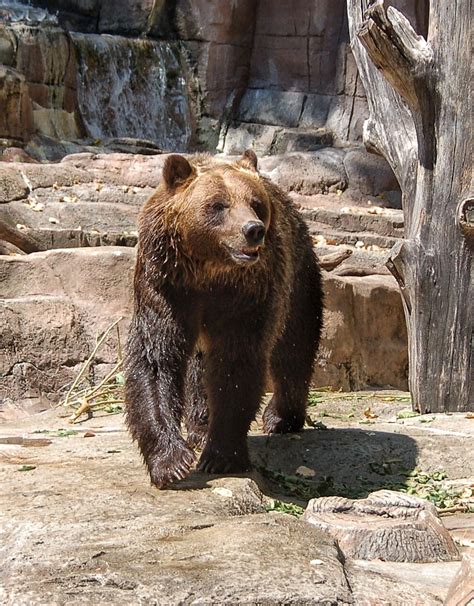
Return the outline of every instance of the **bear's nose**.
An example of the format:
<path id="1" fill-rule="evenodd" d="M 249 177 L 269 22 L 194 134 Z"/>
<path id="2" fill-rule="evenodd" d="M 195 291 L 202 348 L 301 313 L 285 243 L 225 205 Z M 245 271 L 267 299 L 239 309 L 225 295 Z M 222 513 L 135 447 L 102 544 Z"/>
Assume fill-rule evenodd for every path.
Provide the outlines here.
<path id="1" fill-rule="evenodd" d="M 265 234 L 265 227 L 262 221 L 249 221 L 242 227 L 242 231 L 249 245 L 253 246 L 257 246 L 262 244 L 264 240 Z"/>

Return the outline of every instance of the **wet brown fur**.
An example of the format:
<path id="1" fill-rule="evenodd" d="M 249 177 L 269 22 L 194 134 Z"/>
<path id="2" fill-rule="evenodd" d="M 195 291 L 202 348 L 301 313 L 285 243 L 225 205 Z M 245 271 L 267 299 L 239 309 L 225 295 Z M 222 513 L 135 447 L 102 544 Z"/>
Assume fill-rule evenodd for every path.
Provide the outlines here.
<path id="1" fill-rule="evenodd" d="M 169 157 L 165 165 L 162 184 L 144 206 L 139 219 L 139 241 L 134 284 L 135 308 L 127 348 L 126 381 L 127 423 L 146 461 L 153 485 L 162 487 L 186 475 L 195 458 L 194 447 L 205 446 L 197 468 L 212 473 L 240 472 L 250 468 L 246 439 L 248 429 L 259 408 L 269 371 L 272 377 L 275 393 L 264 414 L 264 428 L 268 433 L 300 430 L 303 426 L 309 382 L 321 328 L 322 300 L 320 273 L 306 226 L 287 197 L 256 170 L 256 157 L 250 151 L 238 163 L 224 163 L 205 155 L 194 156 L 189 162 L 180 156 Z M 241 226 L 252 220 L 263 222 L 266 240 L 255 263 L 237 263 L 229 251 L 244 250 L 246 245 Z M 183 419 L 187 428 L 187 440 L 180 431 Z"/>

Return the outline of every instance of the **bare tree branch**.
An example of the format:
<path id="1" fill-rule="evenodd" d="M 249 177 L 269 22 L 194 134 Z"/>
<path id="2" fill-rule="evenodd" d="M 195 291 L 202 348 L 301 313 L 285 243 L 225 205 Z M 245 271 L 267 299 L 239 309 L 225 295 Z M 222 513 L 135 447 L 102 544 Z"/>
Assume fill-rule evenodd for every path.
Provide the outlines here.
<path id="1" fill-rule="evenodd" d="M 357 35 L 359 31 L 363 26 L 365 15 L 370 6 L 370 0 L 348 0 L 347 4 L 350 35 L 352 49 L 366 93 L 369 107 L 369 117 L 364 126 L 364 142 L 369 150 L 376 150 L 388 160 L 400 184 L 405 200 L 411 200 L 413 196 L 409 190 L 417 164 L 417 143 L 415 127 L 411 112 L 400 94 L 394 90 L 381 72 L 375 69 L 367 51 L 362 44 Z"/>
<path id="2" fill-rule="evenodd" d="M 422 36 L 417 35 L 404 15 L 394 8 L 390 6 L 386 12 L 382 0 L 378 1 L 368 8 L 365 14 L 365 19 L 357 34 L 359 39 L 366 49 L 372 61 L 404 99 L 412 111 L 421 111 L 419 98 L 420 94 L 419 85 L 422 80 L 428 78 L 433 64 L 433 53 L 431 47 Z"/>
<path id="3" fill-rule="evenodd" d="M 393 7 L 385 8 L 382 0 L 377 1 L 368 7 L 363 16 L 364 20 L 356 32 L 359 40 L 366 50 L 372 62 L 403 99 L 410 109 L 416 130 L 418 146 L 418 156 L 421 164 L 427 168 L 432 168 L 436 159 L 434 128 L 434 117 L 433 50 L 427 41 L 416 33 L 405 16 Z"/>

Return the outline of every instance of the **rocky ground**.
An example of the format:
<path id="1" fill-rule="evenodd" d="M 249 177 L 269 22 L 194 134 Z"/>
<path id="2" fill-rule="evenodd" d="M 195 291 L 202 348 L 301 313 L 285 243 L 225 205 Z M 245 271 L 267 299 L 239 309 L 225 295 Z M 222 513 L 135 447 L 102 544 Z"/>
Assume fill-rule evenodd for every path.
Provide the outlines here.
<path id="1" fill-rule="evenodd" d="M 417 492 L 423 490 L 422 471 L 430 480 L 442 471 L 442 487 L 449 492 L 462 486 L 465 496 L 474 479 L 472 448 L 474 429 L 465 415 L 407 416 L 408 394 L 399 392 L 316 393 L 311 394 L 309 426 L 302 434 L 265 438 L 256 422 L 249 440 L 255 471 L 247 477 L 218 477 L 195 473 L 169 490 L 158 491 L 150 486 L 138 453 L 125 431 L 121 415 L 100 415 L 71 426 L 67 421 L 68 411 L 58 407 L 32 415 L 12 405 L 4 408 L 0 417 L 0 455 L 2 538 L 0 601 L 7 606 L 42 604 L 209 604 L 213 603 L 421 605 L 442 604 L 461 562 L 414 564 L 344 559 L 331 538 L 298 518 L 308 497 L 335 494 L 358 496 L 407 481 L 406 473 L 415 470 Z M 472 515 L 466 515 L 451 507 L 452 514 L 441 517 L 465 558 L 472 553 L 474 542 Z M 435 482 L 431 489 L 431 497 L 442 489 Z"/>

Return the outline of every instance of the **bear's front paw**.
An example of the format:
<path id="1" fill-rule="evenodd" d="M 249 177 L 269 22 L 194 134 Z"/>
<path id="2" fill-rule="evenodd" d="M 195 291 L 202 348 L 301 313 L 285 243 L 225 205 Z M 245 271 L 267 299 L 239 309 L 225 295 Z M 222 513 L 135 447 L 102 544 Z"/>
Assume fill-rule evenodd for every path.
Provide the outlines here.
<path id="1" fill-rule="evenodd" d="M 242 473 L 251 470 L 251 464 L 246 450 L 234 451 L 227 451 L 221 450 L 217 447 L 212 447 L 208 444 L 202 453 L 197 467 L 197 471 L 213 474 Z"/>
<path id="2" fill-rule="evenodd" d="M 297 432 L 302 430 L 304 425 L 304 419 L 302 416 L 293 414 L 286 417 L 282 417 L 269 405 L 265 410 L 263 416 L 263 431 L 268 434 L 285 433 Z"/>
<path id="3" fill-rule="evenodd" d="M 192 465 L 195 459 L 195 454 L 185 443 L 170 446 L 165 453 L 160 453 L 152 457 L 148 462 L 148 468 L 152 484 L 161 489 L 174 482 L 183 479 L 187 476 Z"/>

